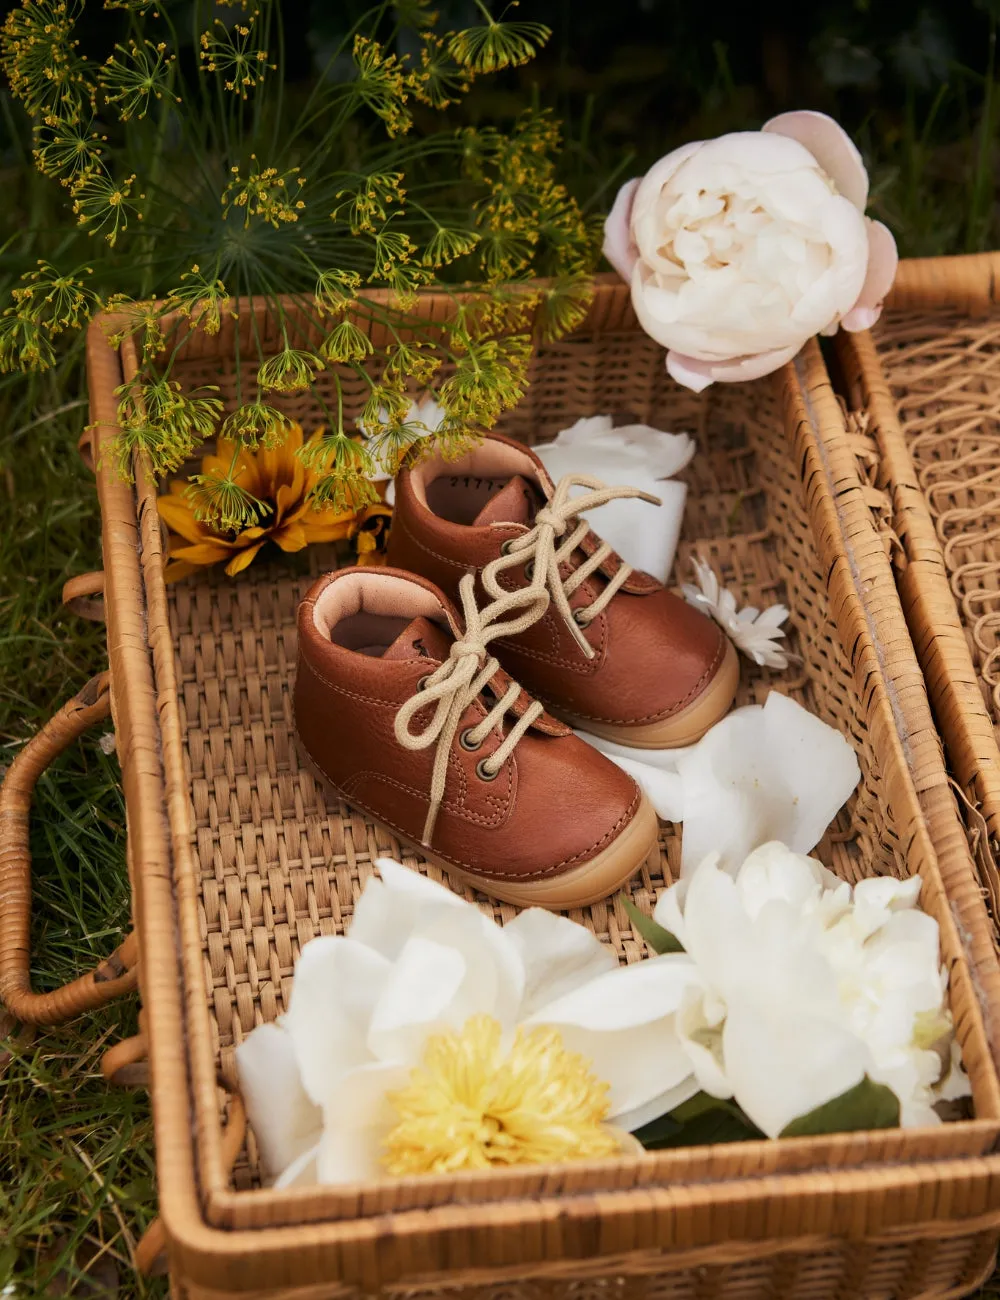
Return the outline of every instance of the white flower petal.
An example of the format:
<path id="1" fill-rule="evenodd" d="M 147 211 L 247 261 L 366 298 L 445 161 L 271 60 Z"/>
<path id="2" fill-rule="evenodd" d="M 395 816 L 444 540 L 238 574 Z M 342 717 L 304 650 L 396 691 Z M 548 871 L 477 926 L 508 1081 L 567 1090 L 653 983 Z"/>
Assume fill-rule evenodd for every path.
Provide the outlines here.
<path id="1" fill-rule="evenodd" d="M 683 1004 L 676 1017 L 677 1033 L 692 1066 L 699 1088 L 717 1098 L 728 1099 L 733 1096 L 733 1088 L 726 1073 L 722 1050 L 722 1029 L 725 1018 L 725 1006 L 715 1003 L 712 1016 L 708 1015 L 709 1000 L 703 989 L 692 986 L 686 992 Z"/>
<path id="2" fill-rule="evenodd" d="M 692 961 L 684 954 L 667 954 L 625 966 L 619 966 L 567 994 L 546 1004 L 528 1018 L 527 1022 L 563 1026 L 573 1025 L 603 1033 L 642 1027 L 660 1020 L 676 1011 L 685 988 L 694 978 Z"/>
<path id="3" fill-rule="evenodd" d="M 662 1092 L 646 1103 L 631 1110 L 617 1113 L 614 1118 L 615 1126 L 630 1132 L 634 1132 L 671 1111 L 696 1094 L 700 1089 L 700 1084 L 694 1075 L 690 1074 L 678 1084 Z"/>
<path id="4" fill-rule="evenodd" d="M 564 917 L 539 908 L 528 908 L 503 927 L 503 934 L 517 949 L 524 967 L 524 993 L 518 1017 L 524 1019 L 602 974 L 617 969 L 617 958 L 609 946 L 601 943 L 589 929 Z"/>
<path id="5" fill-rule="evenodd" d="M 838 191 L 863 213 L 867 203 L 868 177 L 859 151 L 845 131 L 836 121 L 825 114 L 807 110 L 800 110 L 781 114 L 769 120 L 761 130 L 765 132 L 780 134 L 796 140 L 808 150 L 837 187 Z"/>
<path id="6" fill-rule="evenodd" d="M 727 1077 L 733 1089 L 733 1096 L 751 1120 L 769 1137 L 776 1137 L 791 1122 L 859 1084 L 872 1063 L 864 1043 L 840 1025 L 824 1021 L 786 1006 L 761 1007 L 739 996 L 730 1001 L 722 1038 Z"/>
<path id="7" fill-rule="evenodd" d="M 391 961 L 396 959 L 410 937 L 432 915 L 453 910 L 475 912 L 475 908 L 450 890 L 424 876 L 389 859 L 379 859 L 376 864 L 382 876 L 381 880 L 373 878 L 368 882 L 356 904 L 349 931 L 351 939 L 365 945 Z"/>
<path id="8" fill-rule="evenodd" d="M 321 1126 L 317 1131 L 317 1143 L 305 1151 L 294 1161 L 285 1168 L 272 1184 L 276 1191 L 293 1187 L 314 1185 L 318 1181 L 317 1162 L 322 1131 Z"/>
<path id="9" fill-rule="evenodd" d="M 700 392 L 713 382 L 747 382 L 768 375 L 779 369 L 796 355 L 808 336 L 804 331 L 800 338 L 788 346 L 745 356 L 736 356 L 722 360 L 701 360 L 685 355 L 672 349 L 667 353 L 666 366 L 669 374 L 676 382 L 696 392 Z"/>
<path id="10" fill-rule="evenodd" d="M 393 1065 L 379 1064 L 354 1071 L 342 1080 L 324 1108 L 325 1126 L 317 1154 L 317 1178 L 320 1183 L 338 1184 L 372 1181 L 384 1173 L 380 1160 L 385 1138 L 398 1117 L 387 1096 L 405 1085 L 409 1077 L 409 1070 Z"/>
<path id="11" fill-rule="evenodd" d="M 683 788 L 677 774 L 666 771 L 648 763 L 643 759 L 611 754 L 607 756 L 633 778 L 650 800 L 659 818 L 664 821 L 679 822 L 683 817 Z M 593 744 L 593 737 L 580 731 L 580 738 Z M 649 750 L 636 750 L 635 754 L 649 754 Z"/>
<path id="12" fill-rule="evenodd" d="M 625 183 L 619 190 L 612 208 L 605 222 L 603 252 L 608 261 L 626 282 L 630 280 L 632 268 L 638 255 L 631 233 L 631 221 L 633 201 L 641 178 L 635 178 Z"/>
<path id="13" fill-rule="evenodd" d="M 368 1022 L 392 969 L 385 957 L 350 938 L 322 936 L 305 943 L 298 960 L 289 1007 L 281 1023 L 291 1037 L 305 1090 L 316 1103 L 321 1105 L 332 1081 L 370 1058 L 366 1042 Z"/>
<path id="14" fill-rule="evenodd" d="M 373 1008 L 367 1035 L 367 1046 L 371 1055 L 384 1062 L 415 1062 L 419 1057 L 429 1032 L 445 1026 L 460 1028 L 465 1021 L 467 1000 L 461 997 L 468 970 L 463 953 L 415 934 L 407 943 L 391 971 L 380 998 Z M 492 1006 L 483 1006 L 481 1010 L 489 1012 Z M 489 988 L 487 997 L 495 991 Z"/>
<path id="15" fill-rule="evenodd" d="M 665 1091 L 679 1085 L 690 1073 L 690 1065 L 674 1032 L 673 1018 L 686 986 L 696 977 L 691 961 L 682 954 L 657 957 L 609 972 L 536 1012 L 528 1021 L 557 1027 L 567 1048 L 589 1060 L 595 1077 L 609 1084 L 612 1117 L 644 1106 Z"/>
<path id="16" fill-rule="evenodd" d="M 660 498 L 660 506 L 630 498 L 611 502 L 600 508 L 599 528 L 602 537 L 628 563 L 665 581 L 672 567 L 686 501 L 686 485 L 663 481 L 687 466 L 696 446 L 688 434 L 671 434 L 641 425 L 612 428 L 610 416 L 586 418 L 559 434 L 555 440 L 534 448 L 554 481 L 568 473 L 589 474 L 612 486 L 630 486 Z"/>
<path id="17" fill-rule="evenodd" d="M 256 1027 L 237 1048 L 235 1054 L 241 1094 L 246 1105 L 248 1118 L 256 1139 L 264 1172 L 273 1178 L 315 1147 L 322 1129 L 322 1110 L 310 1100 L 303 1086 L 290 1035 L 278 1024 L 268 1023 Z"/>
<path id="18" fill-rule="evenodd" d="M 877 321 L 881 312 L 883 301 L 891 289 L 898 267 L 898 254 L 894 238 L 888 228 L 881 223 L 869 219 L 867 223 L 868 241 L 868 258 L 865 279 L 857 301 L 841 322 L 845 330 L 854 331 L 869 328 Z"/>
<path id="19" fill-rule="evenodd" d="M 673 749 L 653 750 L 624 745 L 588 733 L 576 732 L 576 734 L 611 759 L 626 759 L 635 762 L 643 762 L 648 766 L 665 773 L 676 773 L 677 762 L 680 756 L 688 752 L 689 747 Z"/>
<path id="20" fill-rule="evenodd" d="M 653 919 L 676 938 L 685 949 L 685 925 L 682 908 L 683 897 L 686 892 L 686 883 L 676 883 L 663 892 L 658 899 L 653 912 Z"/>
<path id="21" fill-rule="evenodd" d="M 774 835 L 798 853 L 808 853 L 819 841 L 836 814 L 856 787 L 861 775 L 856 756 L 845 737 L 790 698 L 772 690 L 768 696 L 763 711 L 764 733 L 761 740 L 775 760 L 774 768 L 793 795 L 793 817 L 785 833 Z"/>
<path id="22" fill-rule="evenodd" d="M 780 842 L 772 841 L 755 849 L 745 860 L 736 877 L 738 891 L 750 917 L 755 918 L 767 903 L 779 899 L 800 910 L 818 901 L 824 883 L 820 864 L 808 857 L 794 852 Z"/>

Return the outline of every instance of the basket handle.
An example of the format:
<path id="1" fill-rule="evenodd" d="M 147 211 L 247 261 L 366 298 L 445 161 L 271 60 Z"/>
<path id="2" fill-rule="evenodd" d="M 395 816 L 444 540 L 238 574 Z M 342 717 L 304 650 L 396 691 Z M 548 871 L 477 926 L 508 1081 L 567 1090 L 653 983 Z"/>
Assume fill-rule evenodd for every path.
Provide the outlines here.
<path id="1" fill-rule="evenodd" d="M 104 603 L 104 594 L 105 576 L 103 571 L 93 571 L 71 577 L 64 585 L 62 591 L 62 602 L 73 612 L 86 619 L 99 622 L 105 620 Z"/>
<path id="2" fill-rule="evenodd" d="M 29 815 L 32 795 L 38 779 L 49 764 L 90 726 L 110 716 L 109 676 L 106 671 L 94 677 L 48 721 L 14 758 L 0 788 L 0 999 L 11 1014 L 24 1024 L 47 1025 L 57 1024 L 81 1012 L 94 1009 L 137 987 L 138 944 L 134 931 L 93 971 L 52 992 L 36 993 L 30 987 L 31 856 L 29 846 Z"/>
<path id="3" fill-rule="evenodd" d="M 168 1271 L 168 1242 L 162 1219 L 158 1216 L 149 1225 L 137 1244 L 134 1253 L 135 1269 L 143 1276 L 152 1277 L 165 1275 Z M 240 1094 L 236 1092 L 231 1095 L 228 1118 L 222 1134 L 222 1161 L 224 1169 L 230 1174 L 246 1139 L 247 1131 L 247 1116 L 244 1102 Z"/>

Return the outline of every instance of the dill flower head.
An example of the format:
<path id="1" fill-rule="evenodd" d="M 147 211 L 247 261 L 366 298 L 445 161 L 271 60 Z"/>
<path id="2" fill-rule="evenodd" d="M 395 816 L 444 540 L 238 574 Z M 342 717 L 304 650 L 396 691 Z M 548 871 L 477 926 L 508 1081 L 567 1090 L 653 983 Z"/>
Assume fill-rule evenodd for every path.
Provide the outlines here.
<path id="1" fill-rule="evenodd" d="M 215 19 L 213 35 L 203 31 L 200 38 L 200 58 L 207 71 L 221 74 L 226 89 L 247 101 L 249 92 L 258 86 L 266 72 L 276 70 L 276 65 L 268 63 L 267 51 L 256 47 L 252 41 L 254 14 L 249 23 L 238 23 L 230 29 L 221 19 Z"/>
<path id="2" fill-rule="evenodd" d="M 324 369 L 322 360 L 311 352 L 286 346 L 280 352 L 262 362 L 257 373 L 257 380 L 261 389 L 287 393 L 300 391 L 310 387 L 316 371 Z"/>
<path id="3" fill-rule="evenodd" d="M 165 42 L 145 40 L 140 43 L 130 39 L 128 46 L 117 44 L 101 70 L 100 77 L 107 102 L 117 106 L 120 119 L 125 122 L 134 117 L 142 120 L 153 103 L 167 97 L 179 103 L 181 99 L 173 93 L 173 66 L 177 56 L 169 51 Z"/>
<path id="4" fill-rule="evenodd" d="M 93 101 L 93 88 L 87 78 L 85 61 L 78 52 L 79 42 L 72 37 L 74 24 L 83 9 L 82 0 L 27 0 L 9 13 L 3 28 L 3 62 L 12 90 L 31 114 L 60 113 L 65 120 L 77 119 Z"/>
<path id="5" fill-rule="evenodd" d="M 227 218 L 231 209 L 243 209 L 245 228 L 249 228 L 252 218 L 259 217 L 277 230 L 282 223 L 293 223 L 299 221 L 299 214 L 305 207 L 304 201 L 297 196 L 306 179 L 297 175 L 299 168 L 293 167 L 283 174 L 273 167 L 261 167 L 255 153 L 251 155 L 248 175 L 244 178 L 238 165 L 230 168 L 232 177 L 221 196 L 223 219 Z"/>
<path id="6" fill-rule="evenodd" d="M 388 1097 L 401 1118 L 386 1138 L 384 1164 L 391 1175 L 452 1172 L 457 1170 L 607 1157 L 618 1151 L 618 1139 L 603 1123 L 609 1112 L 608 1087 L 592 1076 L 584 1059 L 565 1050 L 558 1031 L 550 1028 L 520 1029 L 509 1053 L 503 1050 L 501 1024 L 488 1014 L 471 1017 L 462 1030 L 431 1037 L 426 1047 L 422 1066 L 414 1071 L 408 1086 Z"/>

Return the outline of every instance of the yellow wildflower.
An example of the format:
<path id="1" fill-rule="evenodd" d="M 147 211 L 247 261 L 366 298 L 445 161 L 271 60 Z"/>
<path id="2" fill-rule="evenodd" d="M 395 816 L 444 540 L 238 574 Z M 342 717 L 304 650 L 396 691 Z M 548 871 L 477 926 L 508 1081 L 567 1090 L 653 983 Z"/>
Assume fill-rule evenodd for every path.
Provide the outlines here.
<path id="1" fill-rule="evenodd" d="M 265 511 L 262 522 L 235 533 L 223 531 L 196 517 L 197 505 L 189 493 L 188 479 L 173 480 L 168 493 L 158 499 L 160 516 L 174 535 L 170 541 L 170 558 L 165 575 L 168 581 L 179 579 L 206 567 L 226 560 L 225 572 L 232 577 L 248 567 L 268 541 L 286 552 L 296 552 L 310 544 L 355 538 L 359 563 L 381 563 L 379 540 L 383 540 L 390 509 L 379 502 L 361 511 L 317 508 L 310 498 L 317 474 L 296 455 L 303 444 L 302 428 L 294 423 L 282 446 L 250 452 L 220 438 L 215 453 L 202 460 L 202 477 L 233 481 Z"/>

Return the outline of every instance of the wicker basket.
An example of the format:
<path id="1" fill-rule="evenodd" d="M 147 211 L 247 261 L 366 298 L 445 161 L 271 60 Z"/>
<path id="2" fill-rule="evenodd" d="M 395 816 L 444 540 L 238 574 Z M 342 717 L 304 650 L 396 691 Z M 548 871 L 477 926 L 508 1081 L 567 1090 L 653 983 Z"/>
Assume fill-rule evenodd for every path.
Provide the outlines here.
<path id="1" fill-rule="evenodd" d="M 976 855 L 995 918 L 1000 917 L 1000 752 L 997 745 L 1000 705 L 1000 253 L 903 262 L 884 318 L 871 334 L 841 335 L 836 350 L 845 392 L 865 427 L 858 435 L 869 440 L 872 501 L 883 530 L 892 530 L 894 565 L 899 593 L 952 769 L 967 796 Z"/>
<path id="2" fill-rule="evenodd" d="M 815 344 L 773 380 L 690 395 L 667 380 L 661 351 L 638 330 L 624 285 L 601 283 L 588 319 L 576 337 L 539 348 L 528 395 L 503 428 L 530 442 L 583 415 L 610 410 L 698 434 L 680 561 L 701 553 L 755 604 L 784 599 L 794 611 L 792 641 L 802 663 L 782 676 L 744 666 L 740 702 L 760 700 L 773 686 L 797 698 L 852 738 L 863 782 L 821 847 L 823 858 L 844 878 L 920 872 L 923 906 L 939 920 L 956 1027 L 973 1084 L 975 1118 L 943 1127 L 689 1149 L 589 1165 L 277 1193 L 258 1186 L 256 1149 L 232 1101 L 234 1048 L 254 1025 L 282 1011 L 299 947 L 314 935 L 344 930 L 375 857 L 386 852 L 433 874 L 386 831 L 328 796 L 298 764 L 290 717 L 296 603 L 316 573 L 337 562 L 334 553 L 310 550 L 305 566 L 256 566 L 232 582 L 217 574 L 166 587 L 154 488 L 139 464 L 134 487 L 118 480 L 100 453 L 115 432 L 116 387 L 136 369 L 129 341 L 117 353 L 95 325 L 87 358 L 103 518 L 104 578 L 76 596 L 103 588 L 111 663 L 112 705 L 128 810 L 144 1033 L 112 1055 L 108 1074 L 128 1071 L 149 1050 L 161 1207 L 176 1296 L 194 1300 L 240 1295 L 304 1300 L 377 1292 L 429 1295 L 469 1287 L 491 1295 L 843 1296 L 940 1296 L 965 1293 L 989 1270 L 1000 1232 L 1000 1092 L 987 1029 L 1000 1007 L 1000 976 L 969 850 L 953 809 L 922 807 L 917 791 L 947 785 L 934 732 L 910 725 L 910 705 L 925 699 L 881 541 L 865 505 L 849 438 Z M 193 336 L 175 373 L 186 384 L 213 382 L 233 396 L 233 338 Z M 644 954 L 620 903 L 610 900 L 577 914 L 626 962 Z M 679 839 L 665 826 L 659 846 L 629 889 L 647 910 L 678 864 Z M 304 398 L 288 408 L 308 423 L 315 418 Z M 448 300 L 427 297 L 428 315 L 449 310 Z M 255 326 L 267 340 L 272 323 L 261 313 Z"/>

